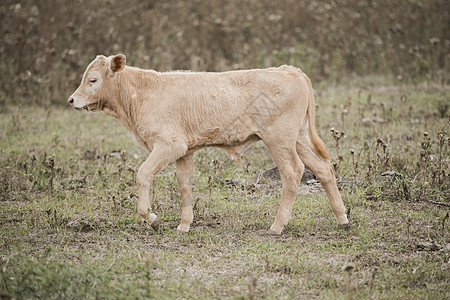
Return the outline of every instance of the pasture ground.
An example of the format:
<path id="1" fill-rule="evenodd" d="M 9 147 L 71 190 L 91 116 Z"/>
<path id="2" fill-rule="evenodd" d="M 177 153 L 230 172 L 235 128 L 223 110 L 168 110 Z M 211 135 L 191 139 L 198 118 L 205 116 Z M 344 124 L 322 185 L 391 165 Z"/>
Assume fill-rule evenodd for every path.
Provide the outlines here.
<path id="1" fill-rule="evenodd" d="M 158 233 L 142 222 L 136 213 L 137 191 L 135 180 L 136 171 L 147 156 L 118 122 L 102 113 L 77 112 L 68 107 L 4 106 L 0 111 L 0 298 L 85 299 L 215 299 L 219 298 L 272 299 L 395 299 L 442 299 L 450 297 L 449 172 L 448 130 L 449 85 L 431 82 L 405 83 L 394 79 L 370 77 L 333 84 L 315 85 L 318 106 L 316 120 L 318 132 L 328 146 L 349 214 L 351 230 L 339 230 L 324 192 L 302 193 L 297 196 L 291 220 L 281 235 L 274 237 L 266 234 L 278 209 L 281 185 L 273 180 L 250 185 L 249 179 L 274 166 L 266 148 L 259 142 L 246 151 L 241 164 L 234 162 L 221 150 L 210 148 L 196 153 L 194 172 L 194 221 L 188 234 L 177 234 L 181 202 L 172 165 L 157 175 L 151 191 L 154 211 L 163 222 Z M 230 178 L 241 184 L 228 185 Z"/>

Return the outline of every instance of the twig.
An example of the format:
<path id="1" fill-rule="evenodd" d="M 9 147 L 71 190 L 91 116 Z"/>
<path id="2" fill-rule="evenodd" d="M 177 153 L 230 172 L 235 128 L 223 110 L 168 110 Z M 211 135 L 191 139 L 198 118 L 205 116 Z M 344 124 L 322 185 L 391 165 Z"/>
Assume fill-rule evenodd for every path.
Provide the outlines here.
<path id="1" fill-rule="evenodd" d="M 441 202 L 439 202 L 431 200 L 426 200 L 426 201 L 436 205 L 440 205 L 448 207 L 450 207 L 450 204 Z"/>

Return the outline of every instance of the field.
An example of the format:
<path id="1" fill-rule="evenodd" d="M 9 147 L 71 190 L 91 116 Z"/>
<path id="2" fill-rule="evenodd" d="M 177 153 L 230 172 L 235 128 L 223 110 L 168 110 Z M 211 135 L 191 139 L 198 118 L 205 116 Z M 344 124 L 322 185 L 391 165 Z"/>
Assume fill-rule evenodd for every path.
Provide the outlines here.
<path id="1" fill-rule="evenodd" d="M 234 162 L 221 150 L 209 148 L 196 153 L 194 171 L 194 221 L 188 234 L 176 233 L 181 206 L 173 164 L 156 176 L 151 192 L 153 209 L 163 223 L 157 233 L 136 214 L 137 192 L 135 178 L 137 169 L 147 156 L 118 122 L 102 113 L 81 113 L 64 106 L 8 105 L 3 107 L 0 117 L 0 299 L 87 299 L 203 299 L 226 298 L 249 299 L 394 299 L 442 299 L 450 297 L 449 170 L 449 86 L 431 81 L 404 82 L 396 78 L 369 76 L 364 78 L 343 80 L 338 84 L 324 81 L 314 86 L 317 97 L 316 123 L 318 131 L 328 146 L 351 224 L 350 230 L 339 230 L 325 194 L 313 180 L 300 188 L 290 222 L 279 237 L 266 234 L 279 206 L 280 182 L 267 178 L 255 183 L 253 179 L 274 166 L 266 148 L 259 142 L 246 151 L 241 164 Z"/>
<path id="2" fill-rule="evenodd" d="M 450 185 L 449 116 L 450 2 L 446 0 L 361 0 L 312 1 L 260 0 L 130 1 L 4 0 L 0 2 L 0 170 L 0 299 L 301 299 L 450 299 L 450 242 L 449 229 Z M 137 197 L 136 172 L 147 155 L 118 122 L 102 113 L 80 113 L 69 108 L 65 101 L 79 83 L 87 64 L 98 54 L 110 55 L 124 52 L 130 65 L 162 71 L 172 70 L 215 71 L 268 67 L 287 64 L 298 66 L 310 76 L 316 93 L 316 128 L 328 147 L 351 224 L 350 230 L 339 230 L 325 194 L 316 180 L 308 181 L 300 187 L 290 222 L 279 237 L 267 235 L 280 201 L 281 186 L 275 172 L 266 172 L 275 166 L 266 148 L 259 142 L 247 150 L 240 164 L 218 149 L 204 149 L 194 156 L 194 221 L 188 234 L 176 234 L 181 208 L 173 164 L 157 175 L 150 192 L 154 211 L 162 221 L 158 233 L 141 221 L 136 212 Z"/>

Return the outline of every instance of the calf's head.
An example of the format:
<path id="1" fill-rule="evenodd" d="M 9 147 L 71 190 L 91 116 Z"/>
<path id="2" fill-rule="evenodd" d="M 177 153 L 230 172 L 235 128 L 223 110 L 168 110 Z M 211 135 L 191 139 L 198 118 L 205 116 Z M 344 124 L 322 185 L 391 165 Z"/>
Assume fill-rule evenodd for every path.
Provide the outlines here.
<path id="1" fill-rule="evenodd" d="M 118 87 L 116 83 L 118 75 L 125 68 L 126 62 L 126 58 L 124 54 L 119 54 L 107 57 L 100 55 L 96 57 L 96 59 L 89 64 L 84 74 L 80 85 L 73 94 L 69 97 L 68 101 L 76 110 L 98 111 L 103 109 L 107 105 L 109 100 L 114 97 Z"/>

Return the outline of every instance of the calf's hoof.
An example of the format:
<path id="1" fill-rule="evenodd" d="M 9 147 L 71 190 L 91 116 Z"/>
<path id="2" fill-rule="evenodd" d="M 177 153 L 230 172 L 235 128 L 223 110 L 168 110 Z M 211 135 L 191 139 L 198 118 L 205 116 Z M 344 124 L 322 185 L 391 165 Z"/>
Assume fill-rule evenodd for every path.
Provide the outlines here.
<path id="1" fill-rule="evenodd" d="M 158 218 L 157 218 L 149 225 L 156 231 L 158 231 L 159 230 L 160 222 Z"/>
<path id="2" fill-rule="evenodd" d="M 189 232 L 189 228 L 190 228 L 189 224 L 180 224 L 177 228 L 177 233 L 178 233 L 182 234 L 187 233 Z"/>
<path id="3" fill-rule="evenodd" d="M 272 225 L 268 231 L 267 232 L 268 235 L 276 236 L 281 234 L 283 228 L 277 229 L 275 229 L 273 225 Z"/>
<path id="4" fill-rule="evenodd" d="M 339 229 L 345 230 L 349 230 L 350 228 L 350 227 L 349 223 L 344 223 L 346 224 L 338 224 Z"/>

